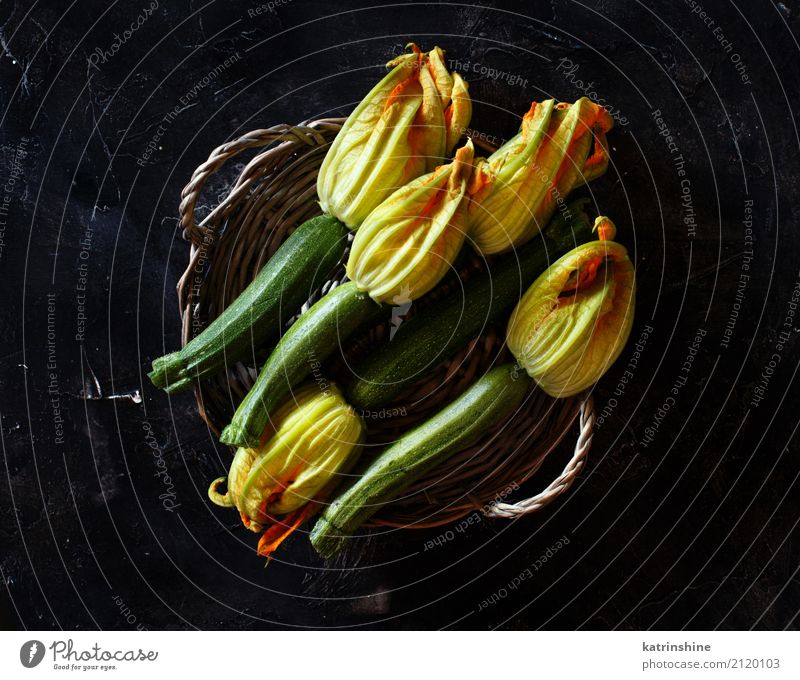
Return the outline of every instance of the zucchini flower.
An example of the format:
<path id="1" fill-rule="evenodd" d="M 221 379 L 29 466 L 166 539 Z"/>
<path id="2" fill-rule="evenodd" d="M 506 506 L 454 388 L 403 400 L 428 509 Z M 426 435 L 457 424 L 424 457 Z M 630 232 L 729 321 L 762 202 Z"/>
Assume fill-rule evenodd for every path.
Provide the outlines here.
<path id="1" fill-rule="evenodd" d="M 341 475 L 346 474 L 360 453 L 365 435 L 365 426 L 362 420 L 346 402 L 335 385 L 330 384 L 324 392 L 315 384 L 299 389 L 278 411 L 257 448 L 238 448 L 228 475 L 215 480 L 208 489 L 209 498 L 217 505 L 237 508 L 245 527 L 255 532 L 265 531 L 259 543 L 258 554 L 267 557 L 304 521 L 313 515 L 335 487 Z M 223 495 L 218 488 L 227 482 L 227 492 Z"/>
<path id="2" fill-rule="evenodd" d="M 631 332 L 635 294 L 635 274 L 625 248 L 616 242 L 602 239 L 615 231 L 613 223 L 607 217 L 598 217 L 595 224 L 601 240 L 582 244 L 559 259 L 534 282 L 519 302 L 510 319 L 507 332 L 508 345 L 518 362 L 545 392 L 555 397 L 566 397 L 580 392 L 596 382 L 619 356 Z"/>
<path id="3" fill-rule="evenodd" d="M 367 95 L 349 117 L 328 151 L 318 175 L 317 190 L 322 209 L 353 229 L 357 228 L 372 210 L 395 190 L 431 170 L 451 153 L 471 119 L 471 103 L 466 84 L 458 74 L 450 74 L 444 63 L 444 52 L 438 47 L 423 54 L 416 45 L 410 43 L 411 52 L 389 62 L 390 73 Z"/>
<path id="4" fill-rule="evenodd" d="M 466 191 L 472 170 L 473 144 L 470 140 L 456 152 L 453 162 L 438 167 L 435 171 L 411 182 L 394 193 L 371 213 L 356 234 L 347 265 L 347 274 L 360 290 L 365 291 L 377 302 L 402 303 L 416 299 L 432 289 L 447 272 L 464 242 L 467 204 Z"/>
<path id="5" fill-rule="evenodd" d="M 484 254 L 504 252 L 529 240 L 548 222 L 557 204 L 563 202 L 573 189 L 603 174 L 609 162 L 605 134 L 614 124 L 607 110 L 583 97 L 573 104 L 556 103 L 552 100 L 534 102 L 523 118 L 520 132 L 490 156 L 477 163 L 470 189 L 471 199 L 468 228 L 474 247 Z"/>

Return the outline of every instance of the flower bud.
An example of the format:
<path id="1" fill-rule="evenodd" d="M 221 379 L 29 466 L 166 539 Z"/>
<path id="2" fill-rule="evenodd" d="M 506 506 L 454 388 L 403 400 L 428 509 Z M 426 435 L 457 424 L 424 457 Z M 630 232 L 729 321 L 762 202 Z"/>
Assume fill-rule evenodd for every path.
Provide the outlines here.
<path id="1" fill-rule="evenodd" d="M 573 104 L 555 104 L 553 100 L 534 102 L 523 118 L 520 132 L 489 157 L 478 162 L 470 189 L 471 203 L 469 212 L 468 229 L 476 249 L 485 254 L 503 252 L 522 244 L 537 234 L 550 218 L 557 204 L 565 199 L 573 189 L 604 173 L 609 163 L 605 135 L 614 123 L 606 110 L 583 97 Z"/>
<path id="2" fill-rule="evenodd" d="M 330 385 L 328 390 L 322 392 L 317 385 L 308 385 L 294 393 L 293 397 L 279 409 L 258 448 L 238 448 L 227 478 L 216 479 L 209 489 L 209 497 L 215 504 L 237 508 L 246 527 L 255 532 L 267 529 L 259 544 L 259 554 L 267 556 L 298 526 L 315 512 L 319 505 L 357 459 L 365 437 L 365 426 L 362 420 L 346 402 L 336 386 Z M 217 488 L 227 481 L 227 493 L 221 494 Z M 275 519 L 280 515 L 285 515 L 284 520 Z"/>
<path id="3" fill-rule="evenodd" d="M 472 169 L 473 145 L 469 142 L 458 150 L 453 161 L 399 189 L 370 214 L 356 234 L 347 265 L 347 274 L 360 290 L 366 291 L 376 301 L 400 304 L 419 298 L 435 286 L 448 270 L 462 246 L 465 237 L 464 224 L 466 217 L 466 189 Z"/>
<path id="4" fill-rule="evenodd" d="M 508 345 L 518 362 L 545 392 L 555 397 L 564 397 L 579 393 L 596 382 L 619 356 L 631 331 L 635 298 L 635 274 L 625 248 L 616 242 L 601 240 L 580 245 L 559 259 L 534 282 L 519 302 L 510 319 L 507 332 Z M 609 228 L 610 221 L 605 218 L 604 227 Z"/>
<path id="5" fill-rule="evenodd" d="M 468 124 L 471 116 L 471 104 L 466 84 L 457 74 L 451 75 L 444 63 L 444 52 L 438 47 L 424 54 L 412 43 L 411 52 L 389 62 L 390 72 L 362 101 L 348 118 L 326 155 L 318 175 L 317 190 L 322 209 L 353 229 L 357 228 L 371 211 L 395 190 L 432 169 L 449 155 Z"/>

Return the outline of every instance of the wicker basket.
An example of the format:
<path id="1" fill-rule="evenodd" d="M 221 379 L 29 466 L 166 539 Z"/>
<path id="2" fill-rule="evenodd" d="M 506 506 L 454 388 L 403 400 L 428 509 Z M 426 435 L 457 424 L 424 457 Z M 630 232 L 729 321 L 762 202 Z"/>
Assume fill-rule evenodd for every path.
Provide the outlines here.
<path id="1" fill-rule="evenodd" d="M 180 212 L 184 238 L 191 243 L 189 264 L 177 287 L 184 345 L 236 298 L 296 226 L 319 213 L 316 197 L 316 175 L 327 149 L 344 121 L 338 118 L 252 131 L 215 149 L 183 190 Z M 477 443 L 453 456 L 417 482 L 398 500 L 384 507 L 373 519 L 372 524 L 408 528 L 425 528 L 449 523 L 477 510 L 490 517 L 514 518 L 543 508 L 569 489 L 584 465 L 591 444 L 594 415 L 590 397 L 555 400 L 534 387 L 529 394 L 522 411 L 486 433 Z M 399 397 L 386 411 L 397 415 L 367 420 L 369 444 L 387 443 L 461 394 L 469 384 L 494 364 L 511 359 L 501 338 L 490 329 Z M 256 356 L 253 366 L 238 364 L 195 388 L 200 415 L 217 435 L 255 380 L 257 367 L 266 357 Z M 535 496 L 516 502 L 509 499 L 540 467 L 548 455 L 570 431 L 577 417 L 578 429 L 573 455 L 560 475 Z M 232 188 L 221 177 L 216 189 L 227 194 L 198 224 L 194 217 L 201 191 L 213 189 L 209 181 L 224 164 L 248 149 L 261 150 L 240 171 Z M 347 360 L 327 367 L 334 379 L 341 378 L 347 364 L 388 330 L 383 324 L 356 341 L 344 352 Z M 482 265 L 476 257 L 460 274 L 464 278 Z M 429 305 L 435 293 L 418 302 Z"/>

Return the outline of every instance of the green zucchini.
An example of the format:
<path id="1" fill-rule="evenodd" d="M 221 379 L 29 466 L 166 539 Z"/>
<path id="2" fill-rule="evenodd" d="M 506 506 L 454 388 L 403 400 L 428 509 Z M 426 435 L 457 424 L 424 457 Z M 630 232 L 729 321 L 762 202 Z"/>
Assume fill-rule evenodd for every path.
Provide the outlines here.
<path id="1" fill-rule="evenodd" d="M 310 536 L 313 546 L 322 557 L 329 558 L 338 552 L 358 527 L 382 507 L 396 498 L 415 481 L 436 465 L 473 443 L 483 434 L 520 407 L 533 381 L 515 364 L 509 363 L 489 371 L 466 391 L 437 414 L 403 436 L 376 457 L 357 480 L 331 503 L 316 523 Z"/>
<path id="2" fill-rule="evenodd" d="M 591 236 L 591 223 L 582 208 L 587 198 L 570 204 L 567 220 L 562 214 L 550 224 L 542 241 L 538 238 L 513 252 L 493 260 L 486 271 L 469 279 L 465 285 L 457 288 L 401 325 L 393 338 L 368 355 L 353 368 L 353 378 L 345 388 L 348 403 L 364 412 L 380 409 L 390 403 L 401 391 L 421 378 L 424 374 L 480 334 L 486 327 L 506 319 L 521 296 L 541 272 L 567 251 Z"/>
<path id="3" fill-rule="evenodd" d="M 311 293 L 323 284 L 342 257 L 346 247 L 349 230 L 338 220 L 327 214 L 307 221 L 298 227 L 285 241 L 245 289 L 208 327 L 181 350 L 156 359 L 148 376 L 155 386 L 173 393 L 189 386 L 196 380 L 222 371 L 229 365 L 252 356 L 253 348 L 265 345 L 278 337 L 285 322 L 296 313 Z"/>
<path id="4" fill-rule="evenodd" d="M 358 290 L 355 283 L 348 282 L 332 290 L 298 318 L 281 339 L 261 370 L 255 383 L 236 411 L 231 422 L 221 433 L 220 442 L 237 446 L 254 446 L 258 444 L 272 414 L 283 402 L 292 389 L 308 376 L 362 324 L 375 323 L 390 312 L 390 307 L 377 303 L 365 293 Z M 325 390 L 325 383 L 320 385 L 320 389 Z M 320 376 L 319 381 L 324 383 L 324 379 Z"/>

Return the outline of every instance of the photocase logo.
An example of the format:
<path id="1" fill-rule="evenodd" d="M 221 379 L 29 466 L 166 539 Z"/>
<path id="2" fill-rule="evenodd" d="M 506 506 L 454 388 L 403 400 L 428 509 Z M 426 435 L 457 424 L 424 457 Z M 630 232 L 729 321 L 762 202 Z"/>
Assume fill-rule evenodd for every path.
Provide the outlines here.
<path id="1" fill-rule="evenodd" d="M 36 640 L 32 640 L 23 644 L 20 651 L 20 660 L 23 666 L 27 668 L 32 668 L 38 665 L 43 659 L 45 652 L 44 644 L 40 641 Z"/>
<path id="2" fill-rule="evenodd" d="M 393 297 L 392 302 L 393 305 L 391 317 L 390 337 L 390 341 L 393 339 L 396 333 L 410 309 L 412 304 L 412 300 L 410 296 L 410 289 L 406 284 L 398 294 Z"/>

